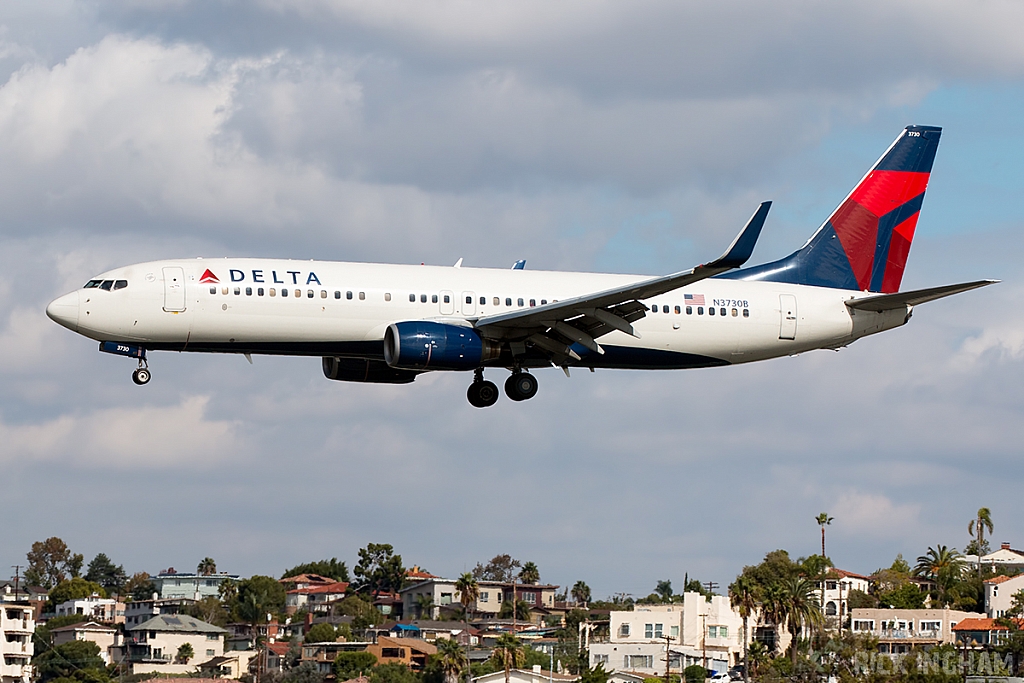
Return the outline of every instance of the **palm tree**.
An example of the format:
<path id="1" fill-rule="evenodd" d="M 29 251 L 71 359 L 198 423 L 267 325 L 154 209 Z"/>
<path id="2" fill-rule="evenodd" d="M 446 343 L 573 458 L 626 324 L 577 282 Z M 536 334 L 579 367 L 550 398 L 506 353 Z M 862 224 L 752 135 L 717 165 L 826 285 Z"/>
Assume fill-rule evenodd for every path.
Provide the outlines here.
<path id="1" fill-rule="evenodd" d="M 921 576 L 934 580 L 940 591 L 939 599 L 945 604 L 950 602 L 949 590 L 961 579 L 963 566 L 963 556 L 954 548 L 949 548 L 943 544 L 936 547 L 929 547 L 926 554 L 918 557 L 914 572 L 916 576 Z"/>
<path id="2" fill-rule="evenodd" d="M 433 618 L 434 602 L 433 597 L 429 594 L 418 594 L 415 599 L 415 604 L 417 613 L 419 619 L 429 619 Z"/>
<path id="3" fill-rule="evenodd" d="M 748 655 L 748 618 L 758 609 L 758 586 L 748 576 L 740 575 L 729 587 L 730 606 L 742 617 L 743 640 L 744 683 L 749 683 L 749 673 L 750 665 Z"/>
<path id="4" fill-rule="evenodd" d="M 589 586 L 581 580 L 574 584 L 571 590 L 571 595 L 578 604 L 581 604 L 583 609 L 586 609 L 591 599 L 591 592 Z"/>
<path id="5" fill-rule="evenodd" d="M 499 619 L 512 618 L 515 620 L 527 622 L 531 619 L 531 611 L 530 604 L 520 599 L 515 601 L 515 612 L 513 615 L 513 603 L 508 600 L 504 601 L 499 611 Z"/>
<path id="6" fill-rule="evenodd" d="M 518 639 L 512 634 L 507 633 L 501 635 L 498 639 L 492 651 L 492 658 L 494 662 L 502 666 L 505 673 L 505 683 L 509 683 L 511 669 L 519 667 L 523 659 L 523 649 Z"/>
<path id="7" fill-rule="evenodd" d="M 474 604 L 479 596 L 479 586 L 477 581 L 471 573 L 465 571 L 455 583 L 455 589 L 459 592 L 460 596 L 459 600 L 468 615 L 470 606 Z"/>
<path id="8" fill-rule="evenodd" d="M 204 576 L 208 576 L 216 573 L 217 569 L 215 560 L 209 557 L 205 557 L 197 566 L 197 573 Z"/>
<path id="9" fill-rule="evenodd" d="M 981 557 L 984 552 L 984 536 L 986 528 L 991 535 L 994 529 L 990 508 L 983 507 L 978 510 L 976 518 L 971 520 L 968 525 L 969 534 L 977 539 L 978 571 L 979 578 L 982 574 L 982 568 Z"/>
<path id="10" fill-rule="evenodd" d="M 817 600 L 815 583 L 803 577 L 794 577 L 787 580 L 783 585 L 786 623 L 792 636 L 791 649 L 792 661 L 795 667 L 797 660 L 798 640 L 805 626 L 815 626 L 823 623 L 823 615 Z"/>
<path id="11" fill-rule="evenodd" d="M 824 511 L 815 518 L 817 523 L 821 526 L 821 541 L 822 551 L 821 553 L 822 557 L 826 557 L 825 546 L 825 527 L 831 523 L 834 518 L 829 516 Z"/>
<path id="12" fill-rule="evenodd" d="M 459 676 L 465 668 L 467 663 L 467 659 L 466 655 L 459 644 L 454 637 L 449 638 L 437 638 L 435 641 L 442 671 L 448 683 L 454 683 L 459 680 Z"/>
<path id="13" fill-rule="evenodd" d="M 540 579 L 539 570 L 536 564 L 532 562 L 526 562 L 519 573 L 519 579 L 525 584 L 534 584 L 538 583 Z"/>

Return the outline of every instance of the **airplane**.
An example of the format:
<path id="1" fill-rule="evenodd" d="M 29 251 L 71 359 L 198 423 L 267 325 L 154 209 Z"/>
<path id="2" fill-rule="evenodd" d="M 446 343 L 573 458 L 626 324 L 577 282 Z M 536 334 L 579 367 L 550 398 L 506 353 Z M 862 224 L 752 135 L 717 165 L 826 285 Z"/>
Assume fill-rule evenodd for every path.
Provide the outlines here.
<path id="1" fill-rule="evenodd" d="M 251 363 L 253 354 L 319 356 L 325 377 L 339 381 L 403 384 L 431 371 L 466 371 L 474 374 L 466 396 L 473 407 L 493 406 L 500 396 L 496 384 L 483 378 L 485 369 L 506 369 L 505 394 L 514 401 L 530 400 L 539 390 L 533 370 L 545 367 L 571 368 L 678 369 L 725 366 L 793 355 L 816 349 L 841 349 L 859 338 L 906 325 L 917 305 L 998 282 L 982 280 L 903 292 L 899 289 L 941 133 L 941 127 L 907 126 L 844 200 L 801 248 L 782 259 L 745 269 L 772 204 L 764 201 L 720 258 L 664 277 L 527 270 L 522 260 L 509 269 L 450 267 L 247 258 L 175 259 L 130 265 L 97 275 L 78 290 L 55 299 L 45 310 L 52 321 L 98 342 L 100 351 L 138 359 L 132 380 L 142 386 L 150 381 L 147 352 L 164 351 L 243 354 Z"/>

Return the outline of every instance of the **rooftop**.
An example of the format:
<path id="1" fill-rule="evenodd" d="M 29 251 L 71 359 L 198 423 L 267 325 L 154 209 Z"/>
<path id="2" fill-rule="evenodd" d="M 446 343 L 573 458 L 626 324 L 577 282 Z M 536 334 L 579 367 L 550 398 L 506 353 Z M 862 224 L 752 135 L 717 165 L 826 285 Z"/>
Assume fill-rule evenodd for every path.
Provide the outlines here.
<path id="1" fill-rule="evenodd" d="M 184 615 L 171 615 L 163 614 L 154 617 L 141 624 L 125 629 L 129 631 L 147 631 L 170 632 L 199 633 L 228 633 L 225 629 L 216 626 L 192 617 Z"/>

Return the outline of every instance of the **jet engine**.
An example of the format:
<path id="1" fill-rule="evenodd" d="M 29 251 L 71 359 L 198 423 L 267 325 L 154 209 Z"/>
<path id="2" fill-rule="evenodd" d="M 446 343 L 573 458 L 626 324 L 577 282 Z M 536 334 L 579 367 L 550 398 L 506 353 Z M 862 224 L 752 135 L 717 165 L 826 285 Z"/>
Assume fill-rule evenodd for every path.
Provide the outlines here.
<path id="1" fill-rule="evenodd" d="M 419 373 L 412 371 L 392 368 L 382 361 L 355 358 L 329 357 L 322 357 L 323 374 L 329 379 L 341 381 L 371 383 L 404 384 L 413 382 Z"/>
<path id="2" fill-rule="evenodd" d="M 482 362 L 500 357 L 501 344 L 482 338 L 474 328 L 427 321 L 409 321 L 390 324 L 385 333 L 384 357 L 391 368 L 413 370 L 471 370 L 481 366 Z"/>

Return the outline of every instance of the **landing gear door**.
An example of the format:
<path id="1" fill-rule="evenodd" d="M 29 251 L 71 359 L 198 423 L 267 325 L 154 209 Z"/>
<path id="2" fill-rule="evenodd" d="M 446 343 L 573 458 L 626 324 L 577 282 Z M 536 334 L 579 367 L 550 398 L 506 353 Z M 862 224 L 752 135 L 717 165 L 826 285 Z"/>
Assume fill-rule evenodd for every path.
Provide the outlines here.
<path id="1" fill-rule="evenodd" d="M 466 291 L 468 292 L 462 292 L 461 305 L 461 314 L 467 316 L 471 316 L 476 314 L 475 293 Z"/>
<path id="2" fill-rule="evenodd" d="M 780 311 L 781 317 L 779 338 L 783 340 L 795 340 L 797 328 L 797 303 L 795 295 L 782 294 L 780 297 Z"/>
<path id="3" fill-rule="evenodd" d="M 162 268 L 164 284 L 164 303 L 163 310 L 169 312 L 182 312 L 186 309 L 185 286 L 184 272 L 182 267 L 166 267 Z"/>

